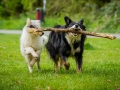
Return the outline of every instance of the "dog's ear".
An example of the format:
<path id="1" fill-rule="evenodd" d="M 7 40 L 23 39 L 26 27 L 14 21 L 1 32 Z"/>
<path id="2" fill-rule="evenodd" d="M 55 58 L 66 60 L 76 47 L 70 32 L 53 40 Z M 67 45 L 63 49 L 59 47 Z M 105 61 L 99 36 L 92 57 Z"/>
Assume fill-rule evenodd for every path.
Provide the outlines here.
<path id="1" fill-rule="evenodd" d="M 82 25 L 83 25 L 84 21 L 84 19 L 82 19 L 78 22 Z"/>
<path id="2" fill-rule="evenodd" d="M 72 21 L 69 17 L 65 16 L 64 19 L 66 23 L 66 25 L 69 25 Z"/>
<path id="3" fill-rule="evenodd" d="M 86 27 L 82 24 L 84 23 L 84 19 L 81 19 L 79 22 L 81 29 L 86 30 Z"/>
<path id="4" fill-rule="evenodd" d="M 31 22 L 30 18 L 27 18 L 26 23 L 28 25 L 32 24 L 31 23 Z"/>

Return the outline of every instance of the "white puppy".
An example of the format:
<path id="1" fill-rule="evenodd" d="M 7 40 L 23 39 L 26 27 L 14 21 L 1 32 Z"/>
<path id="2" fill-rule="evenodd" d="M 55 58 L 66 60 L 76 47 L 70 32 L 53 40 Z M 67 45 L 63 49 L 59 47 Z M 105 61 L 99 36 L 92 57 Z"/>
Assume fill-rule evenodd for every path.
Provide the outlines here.
<path id="1" fill-rule="evenodd" d="M 42 48 L 44 41 L 44 37 L 45 37 L 45 41 L 46 39 L 46 37 L 44 36 L 42 36 L 43 34 L 43 32 L 39 32 L 39 35 L 32 33 L 30 33 L 30 29 L 31 30 L 35 27 L 37 27 L 39 30 L 40 26 L 40 21 L 38 20 L 31 20 L 28 18 L 26 22 L 26 25 L 24 26 L 22 34 L 20 40 L 20 48 L 21 52 L 25 59 L 28 65 L 29 72 L 32 73 L 33 71 L 33 67 L 36 61 L 37 65 L 37 67 L 40 72 L 40 63 L 39 65 L 40 61 L 40 54 L 42 50 Z"/>

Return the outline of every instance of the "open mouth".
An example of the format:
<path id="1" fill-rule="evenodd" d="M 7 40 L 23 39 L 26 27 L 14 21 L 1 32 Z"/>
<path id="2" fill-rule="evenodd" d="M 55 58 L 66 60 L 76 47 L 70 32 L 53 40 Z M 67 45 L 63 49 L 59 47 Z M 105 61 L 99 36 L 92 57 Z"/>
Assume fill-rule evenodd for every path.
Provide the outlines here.
<path id="1" fill-rule="evenodd" d="M 76 24 L 71 27 L 69 27 L 75 30 L 75 31 L 79 31 L 80 30 L 80 26 L 77 24 Z M 70 33 L 74 36 L 78 36 L 80 34 L 74 33 Z"/>
<path id="2" fill-rule="evenodd" d="M 76 31 L 79 31 L 80 28 L 75 28 Z"/>
<path id="3" fill-rule="evenodd" d="M 75 33 L 71 33 L 75 36 L 77 36 L 77 34 Z"/>

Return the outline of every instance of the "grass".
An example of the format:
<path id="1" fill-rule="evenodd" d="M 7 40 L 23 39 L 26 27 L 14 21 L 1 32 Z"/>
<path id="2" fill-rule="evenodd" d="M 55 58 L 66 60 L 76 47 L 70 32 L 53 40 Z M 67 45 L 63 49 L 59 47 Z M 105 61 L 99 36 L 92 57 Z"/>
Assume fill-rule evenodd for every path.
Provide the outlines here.
<path id="1" fill-rule="evenodd" d="M 120 39 L 112 40 L 105 39 L 101 38 L 88 38 L 86 41 L 85 45 L 85 49 L 83 57 L 83 72 L 81 73 L 76 73 L 75 70 L 75 66 L 76 68 L 75 62 L 73 58 L 69 58 L 69 61 L 71 65 L 70 70 L 66 71 L 64 68 L 58 72 L 58 76 L 55 75 L 53 71 L 53 63 L 48 56 L 44 47 L 41 56 L 41 64 L 42 72 L 37 72 L 37 69 L 35 65 L 33 75 L 29 74 L 28 70 L 27 65 L 19 50 L 19 41 L 20 35 L 0 34 L 0 39 L 1 37 L 0 44 L 0 90 L 46 90 L 49 88 L 52 90 L 119 90 L 120 88 Z"/>

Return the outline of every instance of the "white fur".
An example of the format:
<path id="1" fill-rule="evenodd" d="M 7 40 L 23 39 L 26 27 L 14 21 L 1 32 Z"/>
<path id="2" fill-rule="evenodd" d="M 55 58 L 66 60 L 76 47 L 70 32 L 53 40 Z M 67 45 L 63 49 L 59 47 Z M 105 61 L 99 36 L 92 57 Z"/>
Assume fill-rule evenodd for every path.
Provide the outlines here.
<path id="1" fill-rule="evenodd" d="M 75 49 L 73 47 L 74 42 L 80 41 L 81 37 L 80 39 L 81 35 L 82 34 L 71 33 L 67 33 L 65 37 L 67 40 L 67 41 L 69 44 L 71 48 L 71 55 L 74 55 L 76 51 L 77 52 L 80 52 L 80 47 L 79 47 Z M 72 27 L 69 28 L 74 28 L 75 29 L 76 28 L 74 24 Z M 77 29 L 80 28 L 79 26 Z"/>
<path id="2" fill-rule="evenodd" d="M 36 61 L 37 63 L 38 70 L 40 70 L 40 64 L 39 66 L 40 58 L 40 54 L 42 50 L 42 47 L 44 42 L 44 38 L 45 36 L 34 35 L 34 34 L 28 32 L 28 28 L 29 28 L 27 23 L 23 29 L 23 30 L 20 40 L 20 48 L 21 52 L 25 59 L 28 65 L 29 72 L 32 73 L 33 71 L 33 66 Z M 32 20 L 28 19 L 27 22 L 28 23 L 30 20 L 31 25 L 33 25 L 39 28 L 40 28 L 40 22 L 37 20 Z"/>
<path id="3" fill-rule="evenodd" d="M 81 34 L 77 34 L 75 37 L 73 33 L 67 33 L 65 37 L 67 40 L 71 48 L 71 55 L 74 55 L 76 53 L 74 52 L 79 52 L 80 50 L 79 46 L 77 49 L 75 49 L 73 47 L 73 43 L 79 41 L 80 41 L 81 37 L 80 39 Z"/>

